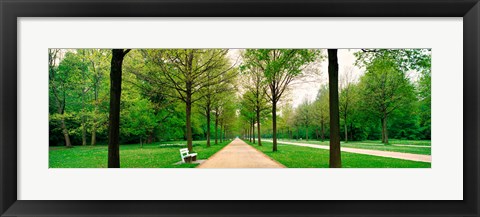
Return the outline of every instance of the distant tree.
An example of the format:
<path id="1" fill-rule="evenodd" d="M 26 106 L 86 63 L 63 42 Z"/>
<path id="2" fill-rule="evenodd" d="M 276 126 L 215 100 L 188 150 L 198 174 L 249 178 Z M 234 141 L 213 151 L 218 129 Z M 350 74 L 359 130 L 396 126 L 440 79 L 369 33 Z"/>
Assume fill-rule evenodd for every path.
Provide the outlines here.
<path id="1" fill-rule="evenodd" d="M 266 94 L 269 99 L 272 106 L 272 126 L 273 152 L 277 151 L 277 104 L 282 97 L 290 83 L 297 77 L 302 74 L 302 70 L 308 63 L 313 62 L 318 54 L 318 51 L 303 49 L 247 49 L 245 53 L 246 58 L 251 59 L 250 63 L 259 68 L 263 71 L 268 87 Z"/>
<path id="2" fill-rule="evenodd" d="M 210 70 L 206 72 L 208 80 L 215 80 L 219 82 L 212 82 L 211 85 L 205 87 L 200 93 L 203 97 L 199 100 L 198 105 L 202 110 L 201 114 L 206 118 L 206 131 L 207 147 L 210 147 L 211 139 L 211 117 L 212 113 L 215 109 L 216 118 L 219 118 L 220 113 L 220 104 L 224 104 L 221 102 L 231 98 L 233 94 L 234 87 L 232 83 L 237 71 L 233 68 L 225 72 L 227 65 L 222 68 L 214 70 Z M 217 144 L 218 130 L 219 119 L 215 119 L 215 128 L 216 132 L 215 140 L 215 144 Z M 217 73 L 224 73 L 224 75 L 218 76 Z M 222 126 L 225 123 L 221 123 Z"/>
<path id="3" fill-rule="evenodd" d="M 269 109 L 269 104 L 266 93 L 266 80 L 262 71 L 261 68 L 251 63 L 256 61 L 256 59 L 248 59 L 256 57 L 252 55 L 244 55 L 244 63 L 240 67 L 245 82 L 244 87 L 249 90 L 249 94 L 245 95 L 244 99 L 249 101 L 249 103 L 253 105 L 253 109 L 255 114 L 255 121 L 257 125 L 257 129 L 258 145 L 262 147 L 261 138 L 261 123 L 262 115 L 265 111 Z"/>
<path id="4" fill-rule="evenodd" d="M 361 79 L 361 83 L 363 100 L 367 107 L 370 108 L 370 112 L 381 120 L 382 130 L 382 143 L 388 144 L 388 118 L 394 111 L 412 101 L 414 91 L 413 86 L 403 72 L 396 59 L 389 55 L 378 56 L 367 66 L 365 75 Z"/>
<path id="5" fill-rule="evenodd" d="M 56 103 L 57 111 L 60 117 L 61 126 L 64 137 L 66 147 L 72 147 L 69 134 L 65 122 L 65 116 L 64 118 L 66 103 L 66 98 L 67 92 L 69 88 L 68 82 L 69 76 L 68 70 L 59 70 L 58 63 L 61 50 L 59 49 L 48 49 L 49 60 L 48 64 L 49 68 L 49 86 Z"/>
<path id="6" fill-rule="evenodd" d="M 311 125 L 314 120 L 314 116 L 313 107 L 311 103 L 307 100 L 305 100 L 302 104 L 297 107 L 296 118 L 299 125 L 300 126 L 304 126 L 305 128 L 305 138 L 308 142 L 309 136 L 309 129 Z"/>
<path id="7" fill-rule="evenodd" d="M 353 104 L 355 104 L 356 97 L 356 93 L 354 90 L 354 85 L 355 79 L 353 73 L 353 69 L 352 67 L 348 67 L 346 68 L 345 68 L 344 72 L 341 77 L 340 88 L 339 104 L 340 113 L 342 117 L 344 124 L 344 130 L 345 136 L 344 138 L 345 142 L 348 142 L 348 129 L 349 119 L 348 121 L 349 116 L 352 111 Z"/>
<path id="8" fill-rule="evenodd" d="M 329 121 L 329 90 L 328 85 L 325 85 L 321 86 L 318 92 L 317 97 L 314 103 L 313 104 L 314 110 L 314 114 L 316 118 L 320 124 L 321 131 L 321 141 L 323 142 L 325 139 L 325 127 Z"/>

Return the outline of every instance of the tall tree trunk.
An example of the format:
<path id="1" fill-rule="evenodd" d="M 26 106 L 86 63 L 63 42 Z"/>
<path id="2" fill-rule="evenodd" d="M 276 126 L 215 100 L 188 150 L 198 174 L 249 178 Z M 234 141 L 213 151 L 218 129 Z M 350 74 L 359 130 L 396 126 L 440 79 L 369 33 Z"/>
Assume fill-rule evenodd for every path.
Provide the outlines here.
<path id="1" fill-rule="evenodd" d="M 83 91 L 82 96 L 82 105 L 81 118 L 82 136 L 82 146 L 86 146 L 87 144 L 86 126 L 85 113 L 85 99 L 85 94 Z"/>
<path id="2" fill-rule="evenodd" d="M 276 103 L 277 103 L 275 98 L 273 99 L 272 108 L 272 132 L 273 146 L 272 151 L 275 152 L 277 151 L 277 131 L 276 114 Z"/>
<path id="3" fill-rule="evenodd" d="M 319 135 L 318 126 L 315 127 L 316 140 L 320 139 L 319 138 Z"/>
<path id="4" fill-rule="evenodd" d="M 321 123 L 321 139 L 323 143 L 325 139 L 325 132 L 324 121 L 322 118 Z"/>
<path id="5" fill-rule="evenodd" d="M 130 50 L 117 49 L 113 49 L 112 52 L 111 66 L 110 77 L 110 100 L 109 123 L 109 129 L 108 156 L 108 168 L 120 168 L 119 140 L 120 109 L 121 92 L 122 74 L 122 66 L 124 57 Z"/>
<path id="6" fill-rule="evenodd" d="M 91 145 L 96 145 L 96 139 L 97 121 L 98 101 L 98 89 L 97 84 L 98 86 L 98 80 L 97 80 L 94 85 L 94 110 L 92 120 L 92 126 L 91 141 Z"/>
<path id="7" fill-rule="evenodd" d="M 92 119 L 92 125 L 91 140 L 91 144 L 92 146 L 96 145 L 96 138 L 97 122 L 96 124 L 97 120 L 96 119 L 97 111 L 96 104 L 95 106 Z M 96 103 L 96 98 L 95 100 L 95 105 Z"/>
<path id="8" fill-rule="evenodd" d="M 388 136 L 387 121 L 387 116 L 385 113 L 382 123 L 383 121 L 382 125 L 382 129 L 384 136 L 384 144 L 388 144 L 389 143 L 388 140 Z"/>
<path id="9" fill-rule="evenodd" d="M 384 122 L 384 118 L 381 118 L 382 130 L 381 134 L 382 138 L 380 139 L 382 139 L 382 143 L 385 143 L 385 133 Z"/>
<path id="10" fill-rule="evenodd" d="M 344 118 L 344 123 L 345 137 L 345 141 L 347 144 L 348 140 L 348 129 L 346 128 L 348 128 L 347 124 L 348 126 L 347 119 L 347 115 L 345 115 Z"/>
<path id="11" fill-rule="evenodd" d="M 92 146 L 96 145 L 96 123 L 93 123 L 92 129 L 91 140 L 91 144 Z"/>
<path id="12" fill-rule="evenodd" d="M 215 112 L 215 144 L 218 144 L 218 119 L 219 115 L 217 110 Z"/>
<path id="13" fill-rule="evenodd" d="M 66 127 L 65 120 L 63 115 L 62 113 L 61 123 L 62 131 L 64 136 L 65 142 L 66 147 L 72 147 L 72 146 L 69 136 L 68 131 Z"/>
<path id="14" fill-rule="evenodd" d="M 186 99 L 186 129 L 187 145 L 189 152 L 192 152 L 193 150 L 192 134 L 191 117 L 191 105 L 192 107 L 191 98 L 191 92 L 186 94 L 187 95 Z"/>
<path id="15" fill-rule="evenodd" d="M 86 93 L 84 89 L 82 89 L 81 92 L 82 96 L 81 97 L 82 110 L 81 111 L 81 118 L 82 136 L 82 146 L 86 146 L 87 144 L 86 126 L 85 113 L 85 97 Z M 85 82 L 85 70 L 82 70 L 82 82 Z M 85 50 L 82 50 L 82 57 L 83 55 L 82 61 L 85 62 Z"/>
<path id="16" fill-rule="evenodd" d="M 257 122 L 257 126 L 258 142 L 258 146 L 262 146 L 261 139 L 261 133 L 260 118 L 260 110 L 261 109 L 257 108 L 256 116 Z"/>
<path id="17" fill-rule="evenodd" d="M 220 143 L 223 143 L 224 141 L 224 130 L 225 130 L 224 128 L 223 117 L 220 121 Z"/>
<path id="18" fill-rule="evenodd" d="M 252 121 L 252 139 L 254 144 L 256 140 L 255 139 L 255 122 L 253 118 Z"/>
<path id="19" fill-rule="evenodd" d="M 328 57 L 329 63 L 328 67 L 329 79 L 329 91 L 330 123 L 330 159 L 329 163 L 331 168 L 341 168 L 341 157 L 340 142 L 339 109 L 338 82 L 338 66 L 337 49 L 328 49 Z"/>
<path id="20" fill-rule="evenodd" d="M 67 128 L 66 126 L 64 114 L 65 110 L 65 96 L 62 104 L 59 99 L 58 101 L 59 101 L 57 109 L 57 111 L 61 116 L 61 125 L 63 136 L 64 134 L 65 146 L 68 148 L 73 147 L 71 143 Z"/>
<path id="21" fill-rule="evenodd" d="M 247 136 L 248 141 L 251 142 L 251 130 L 250 123 L 248 123 Z"/>
<path id="22" fill-rule="evenodd" d="M 210 132 L 211 128 L 210 125 L 211 121 L 210 110 L 211 110 L 209 105 L 207 105 L 206 113 L 207 123 L 207 130 L 206 134 L 207 140 L 207 147 L 210 147 L 211 146 L 210 141 L 211 137 Z"/>

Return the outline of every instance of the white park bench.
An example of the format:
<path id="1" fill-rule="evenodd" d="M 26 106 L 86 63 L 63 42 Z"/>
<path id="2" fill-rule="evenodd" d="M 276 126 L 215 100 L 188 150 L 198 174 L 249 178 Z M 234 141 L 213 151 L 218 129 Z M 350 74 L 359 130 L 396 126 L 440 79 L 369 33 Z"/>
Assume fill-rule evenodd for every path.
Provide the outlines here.
<path id="1" fill-rule="evenodd" d="M 183 148 L 185 149 L 180 149 L 180 153 L 181 157 L 183 163 L 187 162 L 196 161 L 196 159 L 197 153 L 189 153 L 189 152 L 188 148 Z M 184 160 L 187 159 L 187 161 Z"/>

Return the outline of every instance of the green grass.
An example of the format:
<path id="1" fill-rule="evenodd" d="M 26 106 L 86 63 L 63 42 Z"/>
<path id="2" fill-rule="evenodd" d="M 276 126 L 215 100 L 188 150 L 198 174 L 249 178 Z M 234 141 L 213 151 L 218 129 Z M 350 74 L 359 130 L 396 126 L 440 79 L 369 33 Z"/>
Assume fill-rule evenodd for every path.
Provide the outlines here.
<path id="1" fill-rule="evenodd" d="M 387 151 L 416 154 L 431 155 L 431 142 L 424 140 L 419 141 L 409 140 L 390 140 L 390 144 L 386 145 L 378 141 L 373 141 L 369 140 L 367 141 L 353 141 L 346 143 L 341 141 L 341 147 L 355 148 L 364 149 Z M 303 143 L 329 146 L 329 141 L 319 141 L 311 140 L 307 141 L 303 140 L 282 140 L 284 139 L 278 141 L 283 141 Z M 410 145 L 421 146 L 423 147 L 418 147 L 398 146 L 400 145 Z"/>
<path id="2" fill-rule="evenodd" d="M 329 168 L 329 151 L 324 149 L 320 149 L 290 145 L 278 144 L 278 152 L 272 152 L 272 143 L 268 142 L 263 142 L 261 147 L 257 145 L 249 143 L 251 145 L 282 164 L 289 168 Z M 431 168 L 431 163 L 420 162 L 374 156 L 359 154 L 342 152 L 342 167 L 345 168 Z"/>
<path id="3" fill-rule="evenodd" d="M 120 164 L 122 168 L 192 168 L 198 166 L 198 164 L 186 164 L 174 165 L 181 160 L 179 150 L 186 147 L 186 141 L 174 141 L 151 144 L 145 144 L 142 149 L 139 144 L 131 145 L 120 145 Z M 49 154 L 49 168 L 107 168 L 108 147 L 105 145 L 99 145 L 97 146 L 74 146 L 73 148 L 57 147 L 50 147 Z M 207 159 L 228 144 L 230 140 L 216 145 L 212 144 L 208 149 L 206 146 L 206 141 L 193 141 L 193 150 L 198 154 L 197 159 Z"/>

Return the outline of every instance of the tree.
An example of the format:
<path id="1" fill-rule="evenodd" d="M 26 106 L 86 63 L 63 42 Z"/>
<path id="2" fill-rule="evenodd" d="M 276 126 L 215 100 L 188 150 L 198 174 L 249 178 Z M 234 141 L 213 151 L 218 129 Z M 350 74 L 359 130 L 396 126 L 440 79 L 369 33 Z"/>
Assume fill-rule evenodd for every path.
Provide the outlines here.
<path id="1" fill-rule="evenodd" d="M 412 101 L 414 89 L 409 80 L 401 70 L 401 68 L 397 60 L 390 55 L 377 55 L 367 67 L 366 74 L 361 79 L 362 93 L 363 99 L 372 114 L 376 115 L 381 121 L 382 133 L 382 143 L 388 144 L 388 121 L 389 117 L 394 111 Z"/>
<path id="2" fill-rule="evenodd" d="M 160 82 L 167 87 L 175 90 L 177 94 L 173 96 L 185 103 L 186 125 L 186 132 L 187 146 L 190 152 L 193 148 L 192 143 L 192 104 L 205 97 L 200 93 L 203 89 L 216 83 L 225 81 L 220 78 L 233 68 L 236 64 L 230 64 L 226 56 L 229 49 L 170 49 L 168 50 L 152 50 L 148 52 L 158 66 L 163 78 Z M 213 70 L 220 70 L 213 77 L 209 72 Z M 231 79 L 227 76 L 224 76 L 223 79 Z"/>
<path id="3" fill-rule="evenodd" d="M 263 112 L 269 109 L 268 101 L 266 93 L 266 81 L 263 73 L 260 67 L 251 63 L 256 61 L 256 59 L 248 59 L 256 57 L 252 55 L 244 55 L 244 63 L 240 67 L 241 70 L 244 76 L 243 81 L 246 81 L 243 86 L 247 89 L 249 94 L 245 95 L 244 99 L 249 101 L 250 104 L 252 104 L 255 115 L 255 121 L 257 124 L 257 129 L 258 145 L 262 147 L 261 138 L 261 120 Z"/>
<path id="4" fill-rule="evenodd" d="M 60 70 L 58 66 L 57 67 L 57 62 L 59 58 L 60 53 L 60 49 L 49 49 L 49 79 L 50 89 L 53 94 L 56 104 L 57 108 L 57 112 L 60 116 L 60 120 L 62 129 L 62 134 L 63 132 L 66 147 L 72 147 L 69 134 L 65 122 L 65 115 L 64 117 L 66 102 L 66 97 L 69 86 L 68 85 L 68 79 L 69 73 L 65 70 Z"/>
<path id="5" fill-rule="evenodd" d="M 330 116 L 329 115 L 329 89 L 328 85 L 322 85 L 319 90 L 315 102 L 313 103 L 314 111 L 314 115 L 316 116 L 316 120 L 319 120 L 321 131 L 321 141 L 323 142 L 325 139 L 325 127 L 327 124 Z"/>
<path id="6" fill-rule="evenodd" d="M 102 84 L 107 80 L 104 77 L 108 67 L 107 62 L 108 64 L 109 52 L 107 50 L 97 49 L 86 50 L 89 54 L 87 59 L 92 76 L 93 100 L 93 110 L 91 116 L 91 145 L 96 145 L 97 141 L 97 132 L 99 125 L 100 113 L 99 115 L 100 105 L 106 100 L 103 100 L 107 97 L 103 97 Z"/>
<path id="7" fill-rule="evenodd" d="M 108 154 L 108 168 L 120 168 L 119 140 L 120 113 L 121 88 L 122 80 L 122 70 L 123 60 L 125 56 L 131 49 L 112 49 L 111 69 L 110 74 L 110 108 L 109 115 Z"/>
<path id="8" fill-rule="evenodd" d="M 266 94 L 269 99 L 272 106 L 272 132 L 273 146 L 272 151 L 277 152 L 277 122 L 276 124 L 277 116 L 277 103 L 282 97 L 290 83 L 302 73 L 302 69 L 309 63 L 314 61 L 318 52 L 313 50 L 303 49 L 246 49 L 245 56 L 253 61 L 249 62 L 256 67 L 260 68 L 264 75 L 268 86 Z"/>
<path id="9" fill-rule="evenodd" d="M 300 126 L 304 126 L 305 128 L 305 138 L 308 142 L 309 136 L 309 129 L 312 122 L 314 120 L 313 115 L 312 105 L 308 100 L 304 100 L 304 102 L 300 105 L 298 106 L 296 115 L 297 117 L 296 118 L 299 125 Z"/>
<path id="10" fill-rule="evenodd" d="M 217 144 L 218 128 L 218 120 L 220 113 L 219 113 L 221 101 L 230 98 L 232 94 L 231 92 L 234 88 L 232 84 L 231 85 L 232 81 L 235 76 L 236 72 L 233 68 L 225 72 L 227 65 L 223 66 L 225 67 L 214 70 L 210 70 L 206 72 L 209 81 L 212 80 L 219 82 L 212 82 L 211 85 L 205 87 L 200 94 L 204 97 L 199 100 L 198 106 L 202 108 L 201 114 L 206 117 L 206 131 L 207 147 L 210 147 L 211 139 L 211 113 L 215 108 L 215 135 L 215 144 Z M 218 76 L 217 73 L 225 73 L 222 75 Z"/>
<path id="11" fill-rule="evenodd" d="M 288 139 L 292 139 L 292 131 L 291 126 L 295 125 L 294 124 L 295 115 L 295 111 L 292 106 L 292 105 L 288 103 L 284 105 L 283 105 L 281 109 L 281 124 L 284 125 L 285 131 L 286 129 L 287 137 Z"/>
<path id="12" fill-rule="evenodd" d="M 355 94 L 353 83 L 355 79 L 353 75 L 353 68 L 349 67 L 347 67 L 344 71 L 341 78 L 339 102 L 339 109 L 341 115 L 344 122 L 345 143 L 346 142 L 348 142 L 348 123 L 349 114 L 350 114 L 352 110 L 352 106 L 355 102 L 354 101 L 356 97 L 356 92 Z"/>
<path id="13" fill-rule="evenodd" d="M 340 145 L 339 112 L 339 108 L 338 85 L 338 66 L 337 49 L 328 49 L 328 58 L 329 90 L 329 94 L 330 118 L 330 159 L 329 163 L 331 168 L 341 168 L 341 154 Z"/>

